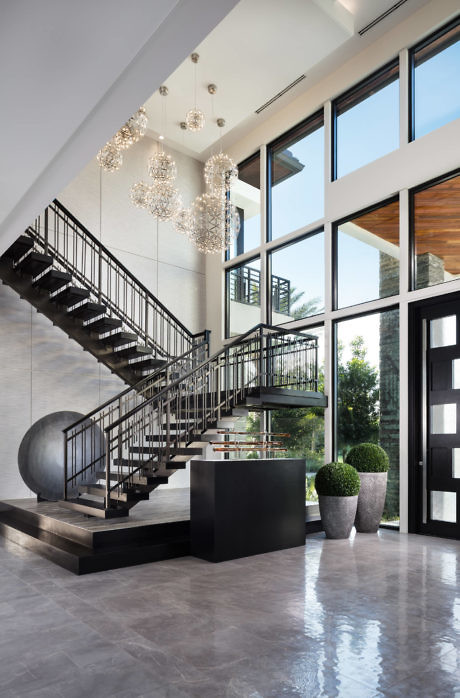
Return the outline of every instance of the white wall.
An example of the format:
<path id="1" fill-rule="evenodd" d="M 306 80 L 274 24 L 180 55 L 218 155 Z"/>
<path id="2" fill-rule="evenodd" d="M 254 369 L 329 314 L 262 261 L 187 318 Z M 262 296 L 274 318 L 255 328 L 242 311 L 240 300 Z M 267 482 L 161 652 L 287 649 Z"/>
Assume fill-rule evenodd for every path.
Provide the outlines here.
<path id="1" fill-rule="evenodd" d="M 54 411 L 68 410 L 86 413 L 124 388 L 125 384 L 33 308 L 10 288 L 0 285 L 0 382 L 1 390 L 0 413 L 0 499 L 34 496 L 23 483 L 17 467 L 17 454 L 20 443 L 27 429 L 40 418 Z M 158 223 L 146 212 L 133 207 L 129 199 L 129 186 L 139 179 L 146 179 L 147 156 L 156 148 L 154 142 L 146 138 L 126 152 L 124 165 L 118 173 L 102 175 L 102 242 L 193 331 L 204 330 L 205 302 L 204 257 L 192 247 L 187 238 L 176 233 L 170 223 Z M 94 159 L 57 198 L 99 238 L 99 199 L 100 169 Z M 173 153 L 178 169 L 177 184 L 187 205 L 202 189 L 202 163 L 183 155 Z M 179 475 L 171 480 L 171 486 L 181 486 Z"/>

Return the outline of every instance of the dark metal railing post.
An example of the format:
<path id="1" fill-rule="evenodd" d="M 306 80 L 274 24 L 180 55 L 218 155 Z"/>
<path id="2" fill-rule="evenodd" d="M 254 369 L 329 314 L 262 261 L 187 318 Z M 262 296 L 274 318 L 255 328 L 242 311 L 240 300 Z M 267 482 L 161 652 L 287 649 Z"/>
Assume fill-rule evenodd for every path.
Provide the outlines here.
<path id="1" fill-rule="evenodd" d="M 44 216 L 44 241 L 45 239 L 44 248 L 44 254 L 47 255 L 48 253 L 49 238 L 49 234 L 48 207 L 45 209 Z"/>
<path id="2" fill-rule="evenodd" d="M 64 500 L 67 500 L 68 490 L 68 462 L 67 441 L 67 435 L 68 434 L 64 433 Z"/>
<path id="3" fill-rule="evenodd" d="M 99 257 L 98 258 L 98 302 L 101 303 L 102 297 L 102 251 L 99 247 L 98 253 Z"/>
<path id="4" fill-rule="evenodd" d="M 105 431 L 107 435 L 106 442 L 106 452 L 105 475 L 106 479 L 105 488 L 105 505 L 106 509 L 110 508 L 110 467 L 111 463 L 110 458 L 110 429 Z M 121 452 L 119 456 L 121 459 Z"/>

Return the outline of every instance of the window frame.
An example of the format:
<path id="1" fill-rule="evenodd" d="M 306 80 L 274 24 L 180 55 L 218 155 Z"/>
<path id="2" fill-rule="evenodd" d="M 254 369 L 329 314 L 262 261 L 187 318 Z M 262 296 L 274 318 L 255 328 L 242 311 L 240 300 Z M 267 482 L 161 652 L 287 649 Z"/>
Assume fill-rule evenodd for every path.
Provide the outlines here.
<path id="1" fill-rule="evenodd" d="M 408 89 L 408 142 L 416 141 L 415 132 L 415 54 L 419 51 L 433 43 L 453 29 L 460 26 L 460 14 L 452 20 L 433 32 L 409 49 L 409 63 L 408 76 L 409 80 Z M 437 55 L 443 51 L 445 47 L 440 50 L 433 52 L 432 56 Z"/>
<path id="2" fill-rule="evenodd" d="M 417 262 L 415 238 L 415 195 L 420 192 L 428 189 L 449 180 L 460 176 L 460 166 L 456 169 L 415 186 L 409 190 L 409 292 L 418 291 L 426 288 L 443 287 L 456 279 L 433 285 L 417 289 L 416 285 L 417 281 Z"/>
<path id="3" fill-rule="evenodd" d="M 262 178 L 260 174 L 261 164 L 261 152 L 258 148 L 254 153 L 247 157 L 243 160 L 237 165 L 239 174 L 241 168 L 247 165 L 252 161 L 258 158 L 259 160 L 259 193 L 262 189 Z M 224 260 L 226 262 L 231 261 L 239 256 L 247 253 L 243 251 L 243 253 L 237 254 L 232 258 L 230 255 L 231 248 L 227 248 L 225 251 Z M 255 249 L 260 247 L 260 235 L 259 237 L 259 241 Z M 262 211 L 262 200 L 261 203 L 261 213 Z M 246 251 L 251 253 L 251 250 Z"/>
<path id="4" fill-rule="evenodd" d="M 262 278 L 262 257 L 259 252 L 252 257 L 241 262 L 235 264 L 224 269 L 225 279 L 225 316 L 224 329 L 225 339 L 231 339 L 230 330 L 230 288 L 227 280 L 230 278 L 230 273 L 235 269 L 246 266 L 258 259 L 261 267 L 260 272 Z M 261 312 L 262 314 L 262 304 L 260 303 Z"/>
<path id="5" fill-rule="evenodd" d="M 320 128 L 324 128 L 325 124 L 325 119 L 324 106 L 321 106 L 318 110 L 289 129 L 267 144 L 266 171 L 266 242 L 272 242 L 272 183 L 271 185 L 273 166 L 273 152 L 284 142 L 292 141 L 291 145 L 296 142 L 309 135 Z M 286 234 L 293 233 L 295 229 Z M 299 138 L 294 138 L 297 134 Z"/>
<path id="6" fill-rule="evenodd" d="M 344 92 L 340 95 L 333 99 L 331 106 L 331 182 L 341 178 L 337 176 L 337 147 L 338 143 L 337 134 L 337 119 L 339 115 L 340 101 L 350 100 L 355 93 L 365 92 L 366 87 L 370 87 L 372 83 L 378 82 L 379 88 L 375 90 L 370 90 L 366 97 L 360 99 L 346 109 L 341 112 L 342 114 L 362 102 L 370 96 L 394 81 L 400 79 L 401 68 L 399 59 L 399 55 L 376 70 Z M 384 79 L 380 84 L 379 79 L 383 77 L 397 67 L 397 77 L 388 80 L 386 85 Z M 366 163 L 365 166 L 371 163 Z"/>
<path id="7" fill-rule="evenodd" d="M 381 298 L 371 299 L 347 306 L 339 307 L 338 302 L 338 267 L 339 263 L 338 248 L 338 229 L 343 224 L 361 216 L 371 213 L 392 203 L 398 202 L 401 211 L 400 193 L 399 192 L 377 203 L 362 209 L 355 213 L 337 220 L 332 223 L 332 252 L 331 257 L 332 307 L 332 311 L 342 311 L 346 309 L 351 309 L 369 303 L 381 300 Z M 399 247 L 401 250 L 401 230 L 399 225 Z M 392 295 L 396 296 L 399 295 L 399 288 L 397 293 Z M 392 296 L 385 296 L 382 298 L 391 298 Z"/>
<path id="8" fill-rule="evenodd" d="M 301 318 L 288 321 L 274 325 L 273 320 L 272 297 L 272 255 L 284 248 L 292 246 L 322 232 L 325 237 L 325 230 L 323 225 L 313 230 L 303 234 L 293 240 L 286 241 L 267 250 L 266 281 L 267 317 L 269 321 L 269 324 L 278 327 L 286 327 L 288 328 L 291 323 L 310 319 L 324 314 L 324 311 L 304 318 Z M 324 249 L 323 251 L 323 259 L 324 273 L 326 270 L 324 260 Z"/>

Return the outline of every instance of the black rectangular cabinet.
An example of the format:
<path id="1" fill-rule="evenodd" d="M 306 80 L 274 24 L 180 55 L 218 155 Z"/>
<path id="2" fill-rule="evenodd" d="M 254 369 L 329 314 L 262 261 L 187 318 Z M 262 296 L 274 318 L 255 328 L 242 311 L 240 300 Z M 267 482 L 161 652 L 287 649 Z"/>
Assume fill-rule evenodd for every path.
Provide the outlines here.
<path id="1" fill-rule="evenodd" d="M 238 460 L 191 460 L 191 506 L 190 515 L 191 549 L 192 555 L 209 561 L 218 562 L 298 546 L 305 544 L 305 459 L 244 459 Z"/>

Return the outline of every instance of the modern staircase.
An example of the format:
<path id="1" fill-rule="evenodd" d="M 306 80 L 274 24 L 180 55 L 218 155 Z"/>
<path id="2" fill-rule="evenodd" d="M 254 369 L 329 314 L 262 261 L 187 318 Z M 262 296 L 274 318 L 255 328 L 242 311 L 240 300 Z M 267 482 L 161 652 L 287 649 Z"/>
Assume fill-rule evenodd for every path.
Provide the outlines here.
<path id="1" fill-rule="evenodd" d="M 179 356 L 206 338 L 206 333 L 194 335 L 145 287 L 68 211 L 58 201 L 54 201 L 26 232 L 15 241 L 0 259 L 0 278 L 48 318 L 127 383 L 132 386 L 143 376 L 162 366 L 173 357 Z"/>
<path id="2" fill-rule="evenodd" d="M 125 381 L 129 387 L 64 430 L 64 477 L 62 506 L 87 515 L 105 518 L 125 516 L 136 503 L 149 497 L 150 493 L 194 457 L 203 455 L 210 437 L 215 437 L 217 428 L 233 423 L 237 409 L 266 409 L 327 404 L 324 395 L 318 392 L 318 349 L 316 336 L 259 324 L 209 358 L 209 333 L 192 334 L 68 211 L 55 200 L 26 232 L 0 257 L 0 278 Z"/>
<path id="3" fill-rule="evenodd" d="M 63 505 L 87 514 L 106 518 L 127 515 L 129 509 L 186 464 L 194 456 L 202 455 L 210 436 L 216 437 L 216 428 L 235 420 L 234 411 L 238 409 L 267 409 L 284 406 L 293 407 L 326 404 L 324 396 L 317 389 L 317 337 L 260 324 L 210 357 L 199 361 L 196 350 L 191 350 L 178 359 L 172 361 L 140 384 L 120 395 L 66 429 L 66 495 Z M 69 496 L 70 492 L 78 492 L 79 497 Z"/>

